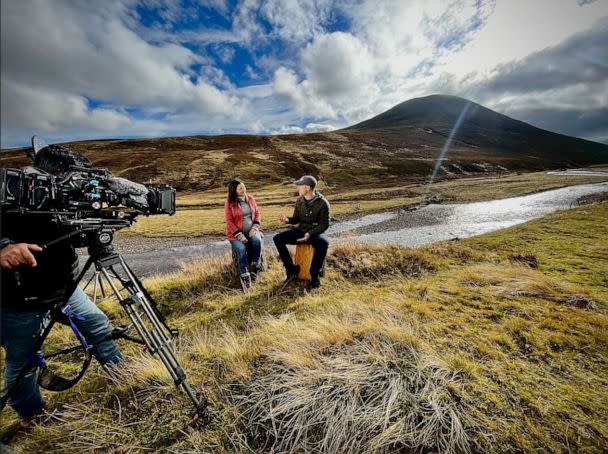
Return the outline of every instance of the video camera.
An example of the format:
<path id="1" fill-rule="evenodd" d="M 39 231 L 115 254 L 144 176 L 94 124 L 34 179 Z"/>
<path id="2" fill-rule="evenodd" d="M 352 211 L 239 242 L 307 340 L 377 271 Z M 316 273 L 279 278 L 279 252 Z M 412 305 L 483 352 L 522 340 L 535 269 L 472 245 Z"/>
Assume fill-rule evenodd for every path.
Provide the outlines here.
<path id="1" fill-rule="evenodd" d="M 113 176 L 110 170 L 70 164 L 63 168 L 60 175 L 54 175 L 35 167 L 26 167 L 22 169 L 0 168 L 0 204 L 4 212 L 44 213 L 54 217 L 57 222 L 64 224 L 82 224 L 115 225 L 119 228 L 131 225 L 137 215 L 174 214 L 176 190 L 167 185 L 139 184 L 123 178 Z M 32 139 L 32 152 L 34 156 L 47 146 L 35 135 Z M 56 147 L 62 151 L 72 153 L 86 162 L 85 158 L 68 149 Z"/>
<path id="2" fill-rule="evenodd" d="M 76 378 L 66 379 L 49 372 L 39 352 L 54 323 L 65 314 L 64 307 L 69 307 L 68 299 L 94 264 L 95 270 L 85 286 L 84 290 L 94 281 L 93 298 L 95 302 L 98 286 L 105 298 L 104 282 L 107 284 L 132 322 L 112 332 L 112 339 L 123 338 L 146 346 L 149 352 L 158 355 L 176 385 L 181 387 L 195 406 L 195 420 L 207 420 L 207 399 L 203 386 L 197 391 L 186 382 L 186 375 L 176 356 L 172 339 L 178 334 L 177 330 L 170 328 L 154 300 L 120 254 L 113 250 L 112 243 L 114 232 L 131 225 L 138 215 L 175 214 L 176 190 L 167 185 L 140 184 L 115 176 L 107 169 L 93 167 L 87 158 L 68 148 L 57 145 L 47 145 L 34 135 L 30 154 L 34 159 L 34 166 L 21 169 L 0 168 L 0 207 L 3 215 L 25 215 L 32 214 L 48 216 L 65 230 L 65 234 L 41 246 L 43 250 L 63 241 L 69 241 L 76 247 L 88 247 L 89 258 L 74 282 L 69 284 L 66 300 L 58 303 L 46 314 L 39 333 L 35 338 L 31 355 L 39 357 L 43 371 L 40 375 L 40 384 L 51 390 L 61 391 L 75 385 L 82 377 L 90 361 L 89 345 L 83 344 L 86 354 L 82 369 Z M 2 410 L 19 383 L 32 368 L 30 361 L 26 361 L 5 394 L 0 397 L 0 411 Z M 52 354 L 56 356 L 76 351 L 71 347 Z M 132 326 L 140 337 L 127 335 Z"/>

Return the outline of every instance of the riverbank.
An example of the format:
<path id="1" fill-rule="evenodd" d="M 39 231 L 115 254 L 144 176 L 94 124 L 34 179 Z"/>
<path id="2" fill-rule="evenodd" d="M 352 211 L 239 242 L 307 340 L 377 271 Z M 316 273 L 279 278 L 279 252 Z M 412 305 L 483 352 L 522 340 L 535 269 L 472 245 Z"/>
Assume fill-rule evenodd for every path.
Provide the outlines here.
<path id="1" fill-rule="evenodd" d="M 343 221 L 368 214 L 400 209 L 419 205 L 428 199 L 443 203 L 462 203 L 493 200 L 524 195 L 568 186 L 608 181 L 607 177 L 601 175 L 551 175 L 545 172 L 491 174 L 480 176 L 468 176 L 438 181 L 429 186 L 422 182 L 390 186 L 374 185 L 343 189 L 336 187 L 330 187 L 321 182 L 319 189 L 330 200 L 332 216 L 336 221 Z M 223 236 L 225 222 L 223 206 L 226 195 L 224 189 L 197 193 L 179 193 L 177 199 L 178 212 L 173 216 L 151 216 L 147 218 L 140 217 L 135 225 L 119 234 L 119 238 L 130 236 L 163 237 L 200 237 L 206 239 Z M 263 214 L 263 227 L 267 232 L 282 228 L 278 219 L 278 214 L 282 212 L 290 213 L 297 194 L 292 184 L 268 186 L 251 191 L 256 198 Z"/>
<path id="2" fill-rule="evenodd" d="M 567 209 L 582 203 L 590 203 L 601 200 L 608 191 L 608 182 L 588 185 L 580 185 L 536 193 L 528 196 L 465 204 L 432 204 L 408 210 L 404 209 L 373 214 L 333 223 L 327 233 L 333 244 L 355 240 L 360 242 L 417 246 L 435 241 L 469 237 L 508 227 L 559 210 Z M 224 236 L 208 237 L 168 237 L 160 238 L 132 237 L 120 238 L 116 242 L 118 251 L 123 252 L 132 269 L 141 276 L 147 276 L 175 271 L 192 260 L 229 253 L 230 247 Z M 265 232 L 265 245 L 274 251 L 272 240 L 273 232 Z"/>

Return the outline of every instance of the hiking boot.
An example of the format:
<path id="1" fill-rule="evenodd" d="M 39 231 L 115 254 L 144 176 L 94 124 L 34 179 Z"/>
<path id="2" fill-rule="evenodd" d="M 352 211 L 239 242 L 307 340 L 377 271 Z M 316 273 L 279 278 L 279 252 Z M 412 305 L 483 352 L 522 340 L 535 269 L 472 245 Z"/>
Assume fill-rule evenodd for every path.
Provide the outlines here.
<path id="1" fill-rule="evenodd" d="M 245 274 L 240 276 L 241 284 L 243 288 L 243 291 L 247 292 L 252 286 L 252 281 L 250 273 Z"/>
<path id="2" fill-rule="evenodd" d="M 321 285 L 319 277 L 313 277 L 311 281 L 311 289 L 315 289 L 320 287 Z"/>
<path id="3" fill-rule="evenodd" d="M 290 283 L 290 282 L 296 278 L 300 270 L 300 266 L 298 265 L 294 265 L 291 269 L 287 270 L 286 271 L 286 278 L 284 282 L 286 284 Z"/>
<path id="4" fill-rule="evenodd" d="M 54 423 L 60 421 L 62 417 L 66 410 L 60 408 L 56 408 L 52 410 L 45 407 L 40 412 L 33 416 L 28 418 L 24 418 L 19 421 L 19 425 L 21 429 L 32 429 L 39 425 L 46 425 Z"/>
<path id="5" fill-rule="evenodd" d="M 252 280 L 254 281 L 261 276 L 259 275 L 264 271 L 263 266 L 261 262 L 253 262 L 251 265 L 251 270 Z"/>

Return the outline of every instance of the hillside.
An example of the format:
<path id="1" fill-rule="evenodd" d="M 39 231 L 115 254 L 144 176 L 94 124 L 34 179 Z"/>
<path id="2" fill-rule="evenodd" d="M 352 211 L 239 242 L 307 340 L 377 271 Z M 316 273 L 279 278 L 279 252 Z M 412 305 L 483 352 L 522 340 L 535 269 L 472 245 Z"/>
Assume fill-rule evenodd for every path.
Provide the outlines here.
<path id="1" fill-rule="evenodd" d="M 434 95 L 406 101 L 371 119 L 355 125 L 345 130 L 366 136 L 371 135 L 375 132 L 404 147 L 415 148 L 430 146 L 441 148 L 454 129 L 452 140 L 452 153 L 462 159 L 469 155 L 487 152 L 495 153 L 497 158 L 509 162 L 511 158 L 511 165 L 534 166 L 534 161 L 549 162 L 566 166 L 579 162 L 596 163 L 605 162 L 608 156 L 608 146 L 598 143 L 550 132 L 498 113 L 476 103 L 455 96 Z M 462 113 L 462 122 L 458 128 L 453 128 Z"/>
<path id="2" fill-rule="evenodd" d="M 118 175 L 138 181 L 167 182 L 182 191 L 191 190 L 199 191 L 222 187 L 226 179 L 238 176 L 246 179 L 251 187 L 259 188 L 272 184 L 288 182 L 303 174 L 315 174 L 329 186 L 344 188 L 360 185 L 370 186 L 422 182 L 430 173 L 466 101 L 461 98 L 436 95 L 405 102 L 367 121 L 342 130 L 326 133 L 268 136 L 238 135 L 182 137 L 150 139 L 100 140 L 69 143 L 72 147 L 87 156 L 95 166 L 107 167 Z M 448 154 L 438 174 L 439 179 L 511 171 L 534 170 L 608 163 L 608 146 L 544 131 L 472 103 L 453 141 Z M 27 163 L 22 150 L 2 151 L 2 167 L 19 167 Z"/>
<path id="3" fill-rule="evenodd" d="M 207 430 L 195 431 L 189 425 L 187 399 L 177 391 L 159 363 L 134 346 L 123 346 L 128 358 L 122 373 L 109 384 L 96 365 L 75 389 L 62 394 L 47 394 L 51 403 L 67 402 L 68 410 L 60 424 L 44 427 L 14 441 L 17 452 L 132 452 L 145 450 L 175 452 L 392 452 L 396 451 L 505 453 L 510 452 L 605 452 L 608 447 L 608 293 L 607 204 L 580 207 L 467 241 L 437 243 L 420 249 L 379 246 L 348 245 L 331 248 L 323 292 L 307 294 L 297 287 L 282 288 L 279 264 L 273 261 L 270 270 L 247 296 L 237 292 L 228 256 L 193 264 L 176 274 L 145 281 L 171 320 L 181 329 L 180 356 L 193 381 L 206 380 L 215 417 Z M 121 308 L 110 300 L 102 305 L 116 320 Z M 53 334 L 52 341 L 59 347 L 71 331 Z"/>

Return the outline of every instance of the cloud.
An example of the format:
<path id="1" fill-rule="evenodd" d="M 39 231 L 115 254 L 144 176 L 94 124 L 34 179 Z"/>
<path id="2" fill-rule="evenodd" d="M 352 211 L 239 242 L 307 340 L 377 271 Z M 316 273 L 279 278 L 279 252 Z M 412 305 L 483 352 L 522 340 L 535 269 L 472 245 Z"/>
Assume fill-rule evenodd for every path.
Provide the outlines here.
<path id="1" fill-rule="evenodd" d="M 500 65 L 493 69 L 496 75 L 490 78 L 480 87 L 480 91 L 490 92 L 494 95 L 533 92 L 558 89 L 564 87 L 579 84 L 595 83 L 608 80 L 608 20 L 602 20 L 592 29 L 587 32 L 578 34 L 558 45 L 532 54 L 523 59 Z"/>
<path id="2" fill-rule="evenodd" d="M 608 107 L 588 108 L 581 106 L 577 108 L 565 110 L 560 110 L 541 108 L 536 108 L 532 106 L 528 106 L 518 111 L 518 115 L 525 117 L 528 122 L 538 127 L 560 133 L 577 137 L 585 137 L 589 139 L 608 144 L 608 129 L 606 125 L 608 116 Z"/>
<path id="3" fill-rule="evenodd" d="M 310 82 L 306 80 L 299 82 L 296 73 L 286 68 L 282 67 L 276 70 L 272 86 L 274 94 L 284 97 L 298 112 L 304 115 L 311 115 L 317 117 L 334 117 L 335 113 L 328 103 L 317 96 Z"/>
<path id="4" fill-rule="evenodd" d="M 497 66 L 494 71 L 494 75 L 486 79 L 471 78 L 463 82 L 461 89 L 477 101 L 501 112 L 539 127 L 566 134 L 598 140 L 604 140 L 608 135 L 608 122 L 605 115 L 608 110 L 608 43 L 608 19 L 601 19 L 590 30 L 575 35 L 556 46 L 550 47 L 534 53 L 520 60 Z"/>
<path id="5" fill-rule="evenodd" d="M 214 9 L 223 14 L 227 14 L 228 12 L 229 7 L 228 2 L 227 0 L 198 0 L 200 4 L 207 7 L 208 8 Z"/>
<path id="6" fill-rule="evenodd" d="M 338 129 L 336 126 L 330 124 L 308 123 L 305 127 L 305 131 L 308 132 L 329 132 Z"/>
<path id="7" fill-rule="evenodd" d="M 365 45 L 359 39 L 348 33 L 336 32 L 329 34 L 321 35 L 306 47 L 302 53 L 303 70 L 316 95 L 326 98 L 341 98 L 360 92 L 364 88 L 374 83 L 374 59 Z"/>
<path id="8" fill-rule="evenodd" d="M 531 54 L 553 46 L 579 33 L 589 30 L 597 19 L 608 16 L 608 4 L 602 1 L 580 6 L 574 0 L 551 0 L 530 2 L 525 0 L 511 0 L 507 2 L 497 2 L 491 15 L 488 16 L 484 26 L 479 28 L 474 37 L 462 50 L 445 56 L 441 63 L 441 70 L 461 77 L 474 70 L 484 76 L 491 75 L 497 66 L 526 58 Z"/>
<path id="9" fill-rule="evenodd" d="M 102 100 L 106 103 L 120 105 L 127 109 L 163 106 L 166 111 L 196 111 L 202 116 L 240 117 L 244 109 L 237 98 L 213 84 L 221 78 L 221 71 L 211 66 L 203 57 L 180 45 L 173 44 L 151 45 L 125 26 L 121 19 L 126 15 L 129 2 L 116 0 L 107 2 L 79 3 L 59 0 L 52 2 L 13 1 L 2 2 L 1 45 L 2 87 L 2 129 L 15 127 L 17 121 L 22 129 L 58 130 L 67 126 L 65 118 L 74 120 L 73 129 L 83 125 L 84 118 L 100 120 L 99 130 L 104 130 L 109 120 L 125 122 L 126 114 L 116 114 L 98 109 L 86 110 L 86 99 Z M 58 103 L 58 109 L 40 108 L 52 100 Z M 203 69 L 197 74 L 191 69 L 196 63 Z M 69 105 L 74 107 L 73 115 L 65 115 Z"/>
<path id="10" fill-rule="evenodd" d="M 467 97 L 509 115 L 555 131 L 593 138 L 608 136 L 599 119 L 608 103 L 606 89 L 606 22 L 596 20 L 608 17 L 608 3 L 561 0 L 497 2 L 493 0 L 410 0 L 241 0 L 233 6 L 226 0 L 108 0 L 101 2 L 6 0 L 1 1 L 1 68 L 2 145 L 21 143 L 38 130 L 61 138 L 239 132 L 311 131 L 343 127 L 374 116 L 407 99 L 439 92 Z"/>
<path id="11" fill-rule="evenodd" d="M 2 97 L 8 100 L 3 102 L 1 116 L 7 119 L 6 126 L 10 129 L 35 126 L 49 133 L 58 129 L 75 129 L 82 128 L 108 131 L 128 125 L 130 118 L 125 113 L 115 109 L 99 107 L 91 108 L 85 98 L 78 96 L 67 96 L 63 93 L 59 93 L 33 89 L 17 82 L 8 81 L 2 84 Z M 12 103 L 15 99 L 29 106 L 36 106 L 36 109 L 20 109 Z"/>

